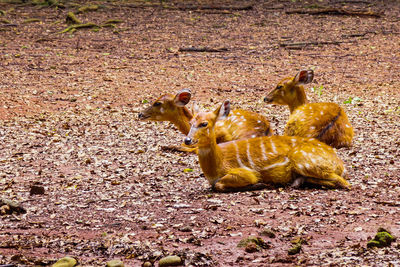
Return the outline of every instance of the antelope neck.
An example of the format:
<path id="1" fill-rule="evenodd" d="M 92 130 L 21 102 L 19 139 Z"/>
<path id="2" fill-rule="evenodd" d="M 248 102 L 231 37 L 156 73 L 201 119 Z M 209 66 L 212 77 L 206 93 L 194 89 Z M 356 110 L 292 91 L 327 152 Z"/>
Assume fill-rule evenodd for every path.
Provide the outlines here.
<path id="1" fill-rule="evenodd" d="M 222 155 L 221 151 L 216 142 L 215 135 L 214 131 L 212 130 L 209 136 L 203 136 L 199 138 L 198 147 L 198 153 L 200 165 L 203 172 L 206 177 L 211 183 L 218 178 L 218 171 L 220 170 L 222 162 Z"/>
<path id="2" fill-rule="evenodd" d="M 289 105 L 290 113 L 293 113 L 298 107 L 308 103 L 308 102 L 303 86 L 296 86 L 295 88 L 296 92 L 296 96 L 295 100 L 291 103 Z"/>
<path id="3" fill-rule="evenodd" d="M 178 116 L 172 118 L 172 120 L 171 120 L 176 127 L 177 127 L 179 131 L 186 135 L 189 133 L 190 129 L 190 120 L 191 120 L 193 116 L 189 110 L 185 107 L 183 107 L 178 109 Z"/>

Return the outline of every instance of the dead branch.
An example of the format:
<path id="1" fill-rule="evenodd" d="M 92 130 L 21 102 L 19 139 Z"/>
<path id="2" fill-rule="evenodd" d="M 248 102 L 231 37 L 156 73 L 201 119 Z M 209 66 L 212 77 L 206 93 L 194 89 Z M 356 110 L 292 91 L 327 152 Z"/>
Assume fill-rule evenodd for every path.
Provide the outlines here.
<path id="1" fill-rule="evenodd" d="M 199 47 L 182 47 L 184 48 L 179 48 L 178 52 L 225 52 L 229 50 L 226 48 L 217 48 Z"/>
<path id="2" fill-rule="evenodd" d="M 375 200 L 374 202 L 377 204 L 388 205 L 386 206 L 400 207 L 400 202 L 390 201 L 381 201 Z"/>
<path id="3" fill-rule="evenodd" d="M 319 15 L 335 15 L 350 16 L 354 16 L 375 17 L 381 17 L 383 14 L 379 12 L 370 11 L 366 11 L 348 10 L 341 8 L 323 8 L 325 9 L 311 10 L 306 10 L 302 9 L 286 11 L 286 14 L 298 14 Z"/>
<path id="4" fill-rule="evenodd" d="M 0 24 L 0 27 L 14 27 L 18 26 L 18 24 L 14 24 L 8 23 L 10 24 Z"/>
<path id="5" fill-rule="evenodd" d="M 249 10 L 253 9 L 253 5 L 239 6 L 199 6 L 187 5 L 189 6 L 184 6 L 172 7 L 172 9 L 176 9 L 184 11 L 204 10 L 211 10 L 230 11 L 238 11 Z"/>
<path id="6" fill-rule="evenodd" d="M 307 46 L 314 45 L 334 45 L 338 45 L 342 43 L 353 43 L 357 41 L 346 40 L 348 41 L 319 41 L 303 42 L 299 42 L 283 43 L 279 43 L 279 46 L 284 47 L 288 49 L 301 49 Z"/>

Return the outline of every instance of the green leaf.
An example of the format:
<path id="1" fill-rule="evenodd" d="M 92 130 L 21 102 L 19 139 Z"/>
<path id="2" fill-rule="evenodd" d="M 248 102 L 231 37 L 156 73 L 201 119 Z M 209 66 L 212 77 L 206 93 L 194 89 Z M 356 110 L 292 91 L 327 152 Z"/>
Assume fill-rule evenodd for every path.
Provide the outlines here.
<path id="1" fill-rule="evenodd" d="M 189 168 L 188 168 L 184 169 L 185 174 L 186 173 L 191 172 L 193 172 L 193 169 Z"/>
<path id="2" fill-rule="evenodd" d="M 143 99 L 142 102 L 142 104 L 145 104 L 150 102 L 146 99 Z"/>

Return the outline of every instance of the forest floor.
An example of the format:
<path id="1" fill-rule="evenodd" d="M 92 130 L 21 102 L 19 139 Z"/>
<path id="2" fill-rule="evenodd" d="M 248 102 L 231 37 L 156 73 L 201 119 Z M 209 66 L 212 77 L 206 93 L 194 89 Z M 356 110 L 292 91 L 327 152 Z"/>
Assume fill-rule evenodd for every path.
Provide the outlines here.
<path id="1" fill-rule="evenodd" d="M 10 214 L 4 202 L 0 208 L 0 264 L 31 265 L 47 265 L 66 255 L 76 258 L 82 266 L 102 266 L 110 259 L 120 259 L 128 266 L 139 266 L 147 261 L 155 264 L 165 255 L 179 255 L 187 266 L 252 266 L 333 265 L 400 266 L 400 239 L 388 247 L 368 250 L 367 242 L 374 237 L 380 226 L 400 237 L 400 5 L 398 1 L 214 1 L 210 9 L 208 1 L 130 1 L 67 2 L 62 6 L 53 6 L 0 2 L 0 198 L 18 202 L 21 208 Z M 353 147 L 337 150 L 347 168 L 352 190 L 328 190 L 324 188 L 271 188 L 259 191 L 221 194 L 213 192 L 202 174 L 196 155 L 162 150 L 163 146 L 180 144 L 184 137 L 171 124 L 137 121 L 138 113 L 163 93 L 173 93 L 189 87 L 202 108 L 215 108 L 222 100 L 231 99 L 232 107 L 256 111 L 266 116 L 277 133 L 281 135 L 289 114 L 288 107 L 265 104 L 262 99 L 283 78 L 309 68 L 314 68 L 315 79 L 306 89 L 310 102 L 330 101 L 340 104 L 346 111 L 355 131 Z M 71 10 L 84 23 L 94 23 L 103 27 L 84 28 L 71 32 L 59 33 L 67 28 L 66 17 Z M 265 241 L 264 248 L 254 252 L 237 246 L 239 241 L 250 236 L 260 237 Z M 303 14 L 289 12 L 295 10 L 311 13 L 324 7 L 363 12 L 358 14 Z M 181 52 L 186 47 L 223 48 L 221 52 Z M 288 250 L 301 239 L 303 244 L 298 254 L 288 256 Z M 79 8 L 88 3 L 99 5 L 97 10 L 78 13 Z"/>

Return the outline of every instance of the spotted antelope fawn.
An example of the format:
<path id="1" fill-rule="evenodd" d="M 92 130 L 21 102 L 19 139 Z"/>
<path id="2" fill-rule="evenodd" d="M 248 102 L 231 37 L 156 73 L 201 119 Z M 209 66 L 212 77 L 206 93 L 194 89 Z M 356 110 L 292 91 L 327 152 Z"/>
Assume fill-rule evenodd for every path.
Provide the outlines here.
<path id="1" fill-rule="evenodd" d="M 266 184 L 290 184 L 296 188 L 304 182 L 315 184 L 331 188 L 343 188 L 350 189 L 350 185 L 343 177 L 345 170 L 342 162 L 331 147 L 313 138 L 308 138 L 284 136 L 267 136 L 241 140 L 218 144 L 216 142 L 215 128 L 219 120 L 224 120 L 230 112 L 230 101 L 226 101 L 213 112 L 198 112 L 191 121 L 191 127 L 187 136 L 184 140 L 185 144 L 190 145 L 196 144 L 198 148 L 198 156 L 202 171 L 214 190 L 222 192 L 253 190 L 264 188 Z"/>
<path id="2" fill-rule="evenodd" d="M 291 113 L 285 128 L 285 135 L 293 136 L 310 137 L 315 138 L 335 148 L 350 147 L 354 134 L 353 129 L 344 110 L 338 105 L 334 103 L 308 103 L 303 85 L 309 83 L 313 80 L 314 74 L 312 70 L 301 70 L 295 77 L 285 78 L 264 98 L 264 102 L 283 105 L 288 105 Z"/>
<path id="3" fill-rule="evenodd" d="M 215 127 L 216 137 L 217 143 L 227 142 L 233 140 L 252 138 L 260 136 L 268 136 L 273 134 L 269 121 L 263 116 L 254 112 L 239 109 L 237 110 L 233 110 L 231 115 L 226 117 L 224 120 L 220 120 Z M 160 97 L 149 107 L 139 114 L 139 120 L 168 121 L 174 124 L 183 134 L 188 135 L 190 128 L 190 121 L 193 117 L 194 111 L 190 111 L 186 106 L 189 102 L 191 98 L 191 91 L 188 89 L 183 89 L 175 95 L 169 94 L 165 94 Z M 182 149 L 185 151 L 191 151 L 189 150 Z"/>

